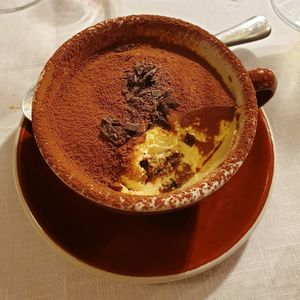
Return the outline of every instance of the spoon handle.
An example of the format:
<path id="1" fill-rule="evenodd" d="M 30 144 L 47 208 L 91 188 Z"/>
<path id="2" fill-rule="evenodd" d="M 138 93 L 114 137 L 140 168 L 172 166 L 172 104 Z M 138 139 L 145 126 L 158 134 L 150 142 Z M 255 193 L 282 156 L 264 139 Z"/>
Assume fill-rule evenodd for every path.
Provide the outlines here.
<path id="1" fill-rule="evenodd" d="M 262 39 L 270 35 L 271 31 L 271 27 L 266 17 L 262 16 L 255 16 L 239 24 L 216 34 L 216 37 L 222 41 L 222 42 L 228 46 L 233 46 Z"/>

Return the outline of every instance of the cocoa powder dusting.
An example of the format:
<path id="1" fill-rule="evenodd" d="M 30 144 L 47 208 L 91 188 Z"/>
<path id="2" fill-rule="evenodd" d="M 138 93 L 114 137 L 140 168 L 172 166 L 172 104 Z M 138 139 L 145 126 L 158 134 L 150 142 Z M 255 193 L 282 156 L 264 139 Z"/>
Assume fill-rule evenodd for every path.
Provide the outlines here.
<path id="1" fill-rule="evenodd" d="M 96 54 L 85 60 L 81 64 L 69 78 L 53 100 L 50 116 L 53 121 L 53 133 L 65 155 L 71 158 L 78 168 L 101 183 L 113 186 L 124 169 L 124 152 L 130 150 L 134 144 L 144 136 L 135 136 L 142 126 L 143 130 L 160 119 L 152 112 L 147 114 L 147 105 L 142 105 L 141 114 L 128 114 L 128 95 L 126 101 L 126 94 L 130 92 L 123 75 L 135 69 L 138 63 L 145 62 L 154 66 L 155 72 L 152 78 L 159 78 L 159 90 L 166 92 L 168 101 L 158 108 L 162 111 L 176 106 L 177 111 L 184 113 L 205 107 L 209 108 L 218 107 L 234 107 L 234 99 L 215 70 L 191 52 L 163 45 L 135 44 L 132 46 L 120 48 L 116 50 L 112 49 Z M 118 148 L 102 134 L 98 135 L 101 127 L 100 120 L 104 120 L 106 133 L 114 130 L 113 134 L 120 134 L 120 128 L 126 131 L 125 142 L 122 147 Z M 171 183 L 169 188 L 174 188 Z"/>

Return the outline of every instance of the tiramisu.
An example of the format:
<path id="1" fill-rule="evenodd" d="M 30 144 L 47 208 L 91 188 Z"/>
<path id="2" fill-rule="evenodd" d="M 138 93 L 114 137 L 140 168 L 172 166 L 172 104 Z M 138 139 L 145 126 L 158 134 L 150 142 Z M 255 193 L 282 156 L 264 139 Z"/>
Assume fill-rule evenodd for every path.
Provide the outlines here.
<path id="1" fill-rule="evenodd" d="M 233 142 L 236 126 L 235 100 L 215 70 L 194 54 L 185 49 L 147 43 L 121 45 L 102 51 L 83 61 L 80 65 L 69 77 L 59 91 L 52 105 L 53 132 L 64 152 L 81 170 L 101 183 L 115 190 L 125 193 L 143 195 L 155 195 L 188 186 L 200 180 L 221 162 Z"/>
<path id="2" fill-rule="evenodd" d="M 194 25 L 168 17 L 140 15 L 124 17 L 105 21 L 83 31 L 62 45 L 49 60 L 40 77 L 35 94 L 32 113 L 33 131 L 40 150 L 45 160 L 58 177 L 62 179 L 68 186 L 90 200 L 118 210 L 136 212 L 153 212 L 170 210 L 190 205 L 209 195 L 223 185 L 238 170 L 250 149 L 255 134 L 258 109 L 254 89 L 248 73 L 232 52 L 212 35 Z"/>

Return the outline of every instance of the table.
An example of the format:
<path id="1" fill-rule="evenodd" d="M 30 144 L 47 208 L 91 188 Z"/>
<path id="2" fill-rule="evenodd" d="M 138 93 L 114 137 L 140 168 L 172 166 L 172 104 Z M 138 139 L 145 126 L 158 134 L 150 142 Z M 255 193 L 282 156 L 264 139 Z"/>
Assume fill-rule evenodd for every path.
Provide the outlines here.
<path id="1" fill-rule="evenodd" d="M 42 0 L 39 4 L 26 10 L 11 14 L 0 15 L 0 212 L 0 299 L 207 299 L 300 299 L 300 142 L 300 83 L 300 33 L 289 27 L 278 18 L 268 1 L 252 0 L 206 0 L 200 1 L 184 0 L 97 0 L 102 9 L 99 19 L 138 13 L 160 14 L 180 18 L 202 26 L 211 32 L 217 32 L 255 15 L 264 15 L 269 19 L 273 29 L 271 36 L 261 41 L 234 47 L 233 50 L 249 69 L 258 66 L 272 68 L 278 77 L 278 90 L 273 100 L 266 105 L 264 109 L 273 130 L 276 148 L 276 166 L 271 199 L 262 220 L 246 244 L 227 260 L 209 271 L 188 279 L 167 284 L 155 285 L 128 284 L 97 277 L 77 268 L 58 255 L 40 238 L 27 219 L 18 200 L 13 179 L 12 156 L 16 130 L 21 118 L 20 102 L 23 95 L 35 82 L 44 64 L 60 43 L 80 29 L 81 24 L 67 24 L 74 16 L 68 14 L 67 7 L 63 10 L 55 9 L 56 0 Z M 58 24 L 58 20 L 65 20 L 66 24 Z M 65 14 L 66 19 L 62 19 L 60 14 Z"/>

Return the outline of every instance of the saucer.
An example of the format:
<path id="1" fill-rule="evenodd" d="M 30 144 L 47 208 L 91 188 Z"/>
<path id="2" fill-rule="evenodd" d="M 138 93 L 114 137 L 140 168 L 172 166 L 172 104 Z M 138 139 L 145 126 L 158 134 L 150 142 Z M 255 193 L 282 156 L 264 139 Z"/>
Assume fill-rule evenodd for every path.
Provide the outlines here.
<path id="1" fill-rule="evenodd" d="M 63 184 L 49 168 L 43 159 L 35 142 L 30 122 L 23 118 L 17 137 L 14 158 L 14 167 L 16 186 L 22 205 L 34 226 L 51 245 L 73 263 L 96 273 L 119 280 L 149 283 L 168 282 L 193 276 L 214 266 L 229 256 L 245 242 L 259 221 L 266 205 L 272 181 L 274 165 L 274 154 L 272 138 L 267 121 L 262 111 L 260 111 L 256 136 L 251 151 L 239 171 L 220 189 L 194 206 L 174 212 L 155 215 L 129 215 L 117 213 L 85 199 Z"/>

